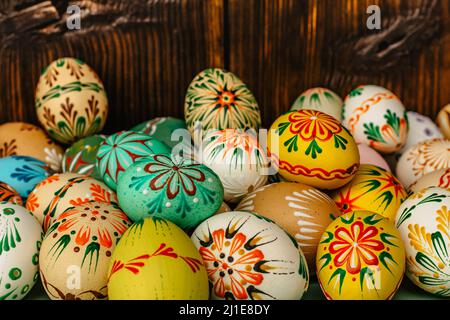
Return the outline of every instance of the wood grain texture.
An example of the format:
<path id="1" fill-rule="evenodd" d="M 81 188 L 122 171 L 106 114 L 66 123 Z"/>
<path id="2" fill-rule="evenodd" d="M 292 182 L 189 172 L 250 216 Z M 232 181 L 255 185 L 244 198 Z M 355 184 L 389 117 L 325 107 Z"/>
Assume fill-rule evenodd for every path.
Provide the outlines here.
<path id="1" fill-rule="evenodd" d="M 34 104 L 34 90 L 42 68 L 58 57 L 75 56 L 85 61 L 95 69 L 104 82 L 110 100 L 110 113 L 106 129 L 109 133 L 128 128 L 137 123 L 158 116 L 167 115 L 183 117 L 183 105 L 186 89 L 195 74 L 208 67 L 224 67 L 241 77 L 254 93 L 261 108 L 264 126 L 269 126 L 279 114 L 287 110 L 299 94 L 310 87 L 326 85 L 344 97 L 353 87 L 362 84 L 377 84 L 387 87 L 399 95 L 407 107 L 434 117 L 442 105 L 450 102 L 450 18 L 450 3 L 446 0 L 147 0 L 88 0 L 78 1 L 56 0 L 2 0 L 0 7 L 0 122 L 20 120 L 36 123 Z M 67 16 L 66 9 L 69 4 L 79 5 L 82 10 L 81 31 L 69 31 L 66 26 Z M 373 4 L 381 6 L 382 30 L 372 31 L 366 28 L 367 7 Z"/>

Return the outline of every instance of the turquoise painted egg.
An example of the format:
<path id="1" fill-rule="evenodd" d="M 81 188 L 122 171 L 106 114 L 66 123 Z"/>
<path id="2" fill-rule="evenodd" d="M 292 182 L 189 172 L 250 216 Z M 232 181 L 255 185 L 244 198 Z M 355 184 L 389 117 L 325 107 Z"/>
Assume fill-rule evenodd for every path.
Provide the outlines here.
<path id="1" fill-rule="evenodd" d="M 100 146 L 97 155 L 96 165 L 99 173 L 103 180 L 111 189 L 116 190 L 118 180 L 128 167 L 141 158 L 156 154 L 166 154 L 170 153 L 170 148 L 162 142 L 146 134 L 132 131 L 122 131 L 108 137 Z"/>
<path id="2" fill-rule="evenodd" d="M 96 166 L 96 155 L 101 144 L 107 137 L 103 135 L 94 135 L 81 139 L 66 149 L 62 161 L 62 173 L 77 173 L 91 176 L 96 179 L 101 180 L 101 177 Z"/>
<path id="3" fill-rule="evenodd" d="M 171 117 L 158 117 L 139 124 L 132 128 L 131 131 L 143 132 L 163 142 L 172 148 L 179 143 L 175 136 L 173 141 L 172 139 L 172 135 L 176 130 L 181 129 L 186 129 L 186 125 L 184 120 L 179 119 Z"/>
<path id="4" fill-rule="evenodd" d="M 222 205 L 224 194 L 224 190 L 219 178 L 211 169 L 190 159 L 172 159 L 167 155 L 155 155 L 138 161 L 127 169 L 119 181 L 117 192 L 120 205 L 123 210 L 132 220 L 137 221 L 145 217 L 156 217 L 170 220 L 183 229 L 194 227 L 207 218 L 213 215 Z"/>
<path id="5" fill-rule="evenodd" d="M 0 181 L 1 181 L 7 184 L 17 191 L 22 198 L 26 199 L 31 191 L 32 191 L 37 184 L 49 176 L 50 172 L 47 164 L 34 158 L 26 156 L 9 156 L 11 157 L 0 158 Z"/>

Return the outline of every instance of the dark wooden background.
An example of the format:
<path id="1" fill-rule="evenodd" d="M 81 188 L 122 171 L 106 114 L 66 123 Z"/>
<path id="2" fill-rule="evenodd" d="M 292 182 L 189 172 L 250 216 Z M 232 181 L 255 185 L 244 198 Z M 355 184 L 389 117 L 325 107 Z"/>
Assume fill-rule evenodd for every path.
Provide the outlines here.
<path id="1" fill-rule="evenodd" d="M 13 120 L 22 120 L 37 123 L 34 108 L 34 90 L 41 70 L 54 59 L 65 56 L 75 56 L 85 61 L 97 71 L 105 83 L 110 103 L 110 113 L 105 132 L 115 132 L 156 116 L 168 115 L 183 117 L 184 92 L 195 74 L 207 67 L 222 67 L 234 72 L 243 79 L 254 93 L 261 108 L 264 126 L 269 126 L 276 116 L 287 109 L 299 93 L 312 86 L 327 86 L 344 96 L 353 87 L 360 84 L 377 84 L 388 87 L 399 95 L 407 107 L 435 117 L 438 110 L 450 100 L 450 0 L 146 0 L 96 0 L 72 1 L 0 0 L 0 123 Z M 66 25 L 68 4 L 78 4 L 82 10 L 81 31 L 68 31 Z M 381 7 L 382 29 L 373 31 L 366 28 L 367 7 L 374 3 Z"/>

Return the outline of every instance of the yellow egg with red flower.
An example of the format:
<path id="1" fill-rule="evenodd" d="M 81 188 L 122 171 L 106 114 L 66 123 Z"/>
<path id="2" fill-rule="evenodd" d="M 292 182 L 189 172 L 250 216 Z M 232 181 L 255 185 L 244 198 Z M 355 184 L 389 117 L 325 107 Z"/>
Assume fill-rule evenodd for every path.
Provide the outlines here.
<path id="1" fill-rule="evenodd" d="M 319 111 L 303 109 L 293 112 L 288 112 L 277 119 L 272 125 L 268 134 L 268 146 L 273 164 L 276 166 L 281 176 L 287 180 L 306 184 L 321 189 L 336 189 L 351 181 L 359 166 L 359 152 L 356 144 L 351 134 L 333 117 Z"/>
<path id="2" fill-rule="evenodd" d="M 342 215 L 330 224 L 322 236 L 319 245 L 316 260 L 317 274 L 320 286 L 325 296 L 330 300 L 385 300 L 392 299 L 401 284 L 405 268 L 405 249 L 399 231 L 395 228 L 394 224 L 385 218 L 375 213 L 367 211 L 356 211 Z"/>

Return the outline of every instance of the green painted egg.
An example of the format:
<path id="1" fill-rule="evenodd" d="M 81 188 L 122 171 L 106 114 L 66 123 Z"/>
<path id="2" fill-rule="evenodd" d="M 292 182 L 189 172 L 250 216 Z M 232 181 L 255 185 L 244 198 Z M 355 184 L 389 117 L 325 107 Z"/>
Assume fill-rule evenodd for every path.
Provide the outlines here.
<path id="1" fill-rule="evenodd" d="M 99 148 L 101 143 L 107 138 L 103 135 L 94 135 L 89 137 L 84 138 L 78 141 L 68 148 L 65 152 L 62 163 L 62 170 L 64 173 L 68 172 L 73 173 L 77 173 L 91 176 L 96 179 L 100 180 L 102 179 L 95 165 L 97 152 Z"/>
<path id="2" fill-rule="evenodd" d="M 171 117 L 159 117 L 139 124 L 132 128 L 131 131 L 143 132 L 163 142 L 172 148 L 179 143 L 177 139 L 172 140 L 172 134 L 178 129 L 186 129 L 186 125 L 184 120 L 179 119 Z"/>
<path id="3" fill-rule="evenodd" d="M 224 190 L 219 178 L 211 169 L 190 159 L 173 160 L 167 155 L 155 155 L 139 160 L 127 169 L 119 181 L 117 191 L 120 206 L 132 221 L 138 221 L 145 217 L 156 217 L 170 220 L 180 227 L 185 229 L 197 226 L 201 222 L 215 213 L 222 205 L 224 194 Z"/>

